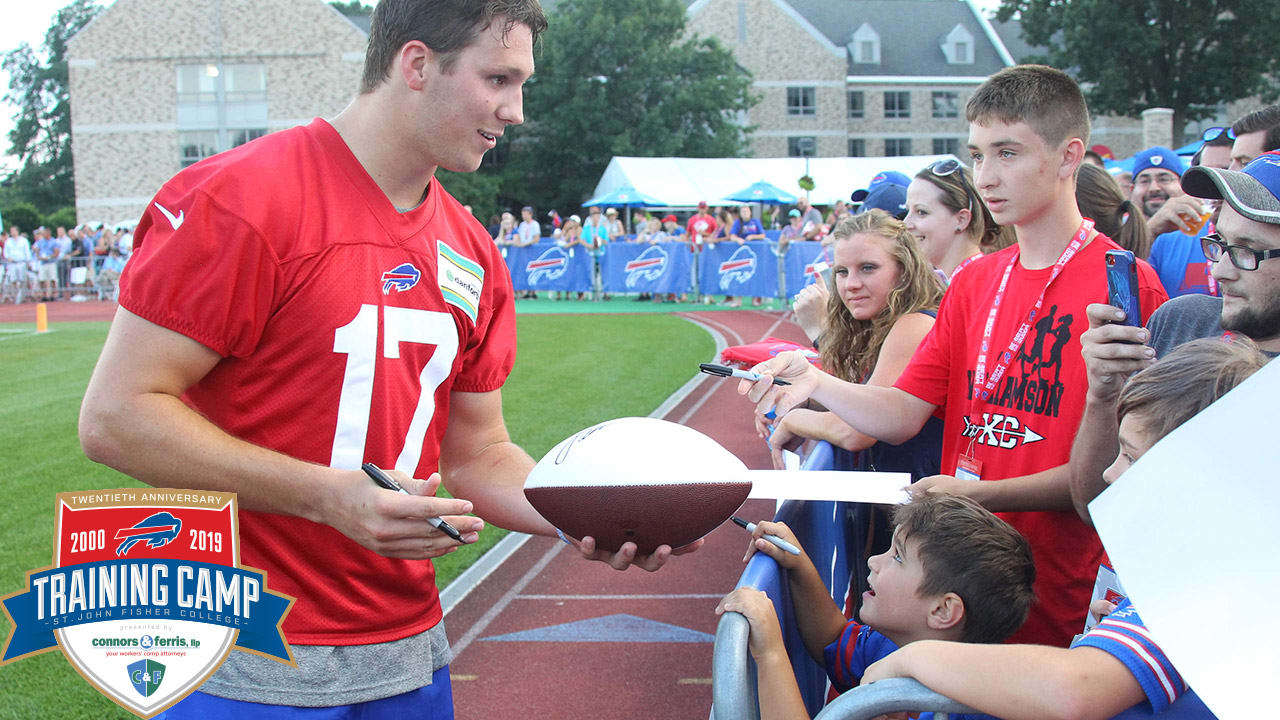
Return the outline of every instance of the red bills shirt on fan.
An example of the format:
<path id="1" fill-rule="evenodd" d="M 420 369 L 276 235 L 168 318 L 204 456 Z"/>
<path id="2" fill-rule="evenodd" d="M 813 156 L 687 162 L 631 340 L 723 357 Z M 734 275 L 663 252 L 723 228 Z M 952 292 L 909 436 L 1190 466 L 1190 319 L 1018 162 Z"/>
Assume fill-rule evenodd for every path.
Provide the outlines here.
<path id="1" fill-rule="evenodd" d="M 989 313 L 1007 267 L 1017 251 L 1016 245 L 969 264 L 946 291 L 936 323 L 894 386 L 943 409 L 945 424 L 941 464 L 943 473 L 955 475 L 962 457 L 984 482 L 1028 475 L 1065 464 L 1084 409 L 1087 381 L 1079 337 L 1089 327 L 1085 307 L 1107 299 L 1104 253 L 1119 246 L 1103 235 L 1097 235 L 1067 263 L 1046 290 L 1040 312 L 987 400 L 974 395 L 975 374 Z M 1031 642 L 1065 647 L 1083 624 L 1102 550 L 1097 534 L 1072 511 L 999 513 L 1031 543 L 1037 572 L 1035 605 L 1027 622 L 1010 642 Z M 1015 263 L 990 335 L 986 369 L 988 376 L 1027 317 L 1052 274 L 1052 268 L 1028 270 Z M 1168 297 L 1149 264 L 1137 263 L 1143 323 Z"/>
<path id="2" fill-rule="evenodd" d="M 426 478 L 436 469 L 452 391 L 487 392 L 501 388 L 515 358 L 515 327 L 510 278 L 487 232 L 433 178 L 421 207 L 398 213 L 328 123 L 318 119 L 307 126 L 275 133 L 183 170 L 160 190 L 136 229 L 134 254 L 121 280 L 120 305 L 139 316 L 187 336 L 216 351 L 223 358 L 182 400 L 233 436 L 305 461 L 354 470 L 366 461 Z M 363 548 L 333 529 L 297 517 L 241 511 L 242 564 L 267 570 L 271 589 L 299 598 L 283 624 L 290 643 L 323 645 L 368 644 L 404 638 L 430 628 L 442 617 L 431 562 L 388 559 Z"/>

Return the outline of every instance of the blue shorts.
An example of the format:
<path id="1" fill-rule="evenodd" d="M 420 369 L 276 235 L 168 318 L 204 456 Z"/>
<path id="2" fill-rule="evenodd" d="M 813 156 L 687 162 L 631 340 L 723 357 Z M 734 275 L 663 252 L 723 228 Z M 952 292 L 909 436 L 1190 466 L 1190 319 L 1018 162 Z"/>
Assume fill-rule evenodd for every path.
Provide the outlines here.
<path id="1" fill-rule="evenodd" d="M 160 720 L 240 720 L 247 718 L 266 720 L 453 720 L 453 705 L 449 669 L 446 665 L 433 673 L 433 684 L 394 696 L 355 704 L 327 707 L 302 707 L 264 704 L 233 700 L 210 695 L 197 691 L 156 717 Z"/>

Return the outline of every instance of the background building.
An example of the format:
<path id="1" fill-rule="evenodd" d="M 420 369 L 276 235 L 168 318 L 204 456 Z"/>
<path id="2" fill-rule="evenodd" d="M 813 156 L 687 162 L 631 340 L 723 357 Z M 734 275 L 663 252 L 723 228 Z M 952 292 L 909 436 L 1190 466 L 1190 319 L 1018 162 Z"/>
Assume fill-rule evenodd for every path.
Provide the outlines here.
<path id="1" fill-rule="evenodd" d="M 184 166 L 267 133 L 338 113 L 356 93 L 367 40 L 366 32 L 321 0 L 117 0 L 73 38 L 68 48 L 77 215 L 81 222 L 136 223 L 157 188 Z"/>

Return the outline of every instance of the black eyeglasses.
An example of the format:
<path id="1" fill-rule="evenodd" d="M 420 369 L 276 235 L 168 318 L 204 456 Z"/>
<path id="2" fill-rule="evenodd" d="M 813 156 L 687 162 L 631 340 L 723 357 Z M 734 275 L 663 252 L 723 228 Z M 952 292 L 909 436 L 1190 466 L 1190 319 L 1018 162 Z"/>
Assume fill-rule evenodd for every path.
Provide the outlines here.
<path id="1" fill-rule="evenodd" d="M 1215 141 L 1224 135 L 1231 140 L 1236 140 L 1236 135 L 1232 128 L 1216 126 L 1206 129 L 1202 134 L 1202 141 L 1207 143 Z"/>
<path id="2" fill-rule="evenodd" d="M 1240 245 L 1228 245 L 1217 232 L 1201 238 L 1202 249 L 1205 257 L 1211 262 L 1217 262 L 1225 252 L 1235 267 L 1244 271 L 1255 271 L 1263 260 L 1280 256 L 1280 249 L 1265 251 L 1260 251 Z"/>
<path id="3" fill-rule="evenodd" d="M 967 202 L 967 206 L 971 213 L 975 211 L 974 195 L 963 172 L 963 165 L 957 160 L 953 158 L 938 161 L 929 166 L 930 171 L 936 176 L 941 177 L 946 177 L 959 172 L 959 179 L 966 195 Z"/>

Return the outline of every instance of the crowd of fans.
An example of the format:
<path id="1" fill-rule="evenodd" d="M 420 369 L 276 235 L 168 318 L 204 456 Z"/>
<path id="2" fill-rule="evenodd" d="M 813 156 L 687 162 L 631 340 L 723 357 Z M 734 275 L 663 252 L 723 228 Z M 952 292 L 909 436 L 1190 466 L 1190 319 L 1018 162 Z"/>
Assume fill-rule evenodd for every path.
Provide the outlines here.
<path id="1" fill-rule="evenodd" d="M 16 226 L 10 226 L 0 249 L 0 300 L 9 302 L 70 300 L 115 297 L 119 277 L 132 253 L 133 236 L 131 227 L 124 225 L 112 227 L 100 223 L 83 225 L 69 229 L 59 226 L 52 230 L 43 226 L 35 228 L 30 238 Z"/>
<path id="2" fill-rule="evenodd" d="M 954 160 L 932 164 L 910 180 L 884 172 L 866 193 L 863 210 L 826 228 L 834 275 L 797 295 L 795 316 L 821 355 L 820 369 L 802 352 L 786 352 L 750 368 L 764 377 L 739 388 L 754 403 L 757 428 L 781 468 L 781 453 L 816 439 L 837 447 L 837 468 L 910 473 L 912 502 L 891 517 L 862 507 L 852 519 L 850 562 L 854 577 L 844 609 L 834 604 L 808 556 L 787 554 L 760 537 L 766 532 L 798 544 L 785 524 L 760 522 L 750 552 L 766 552 L 785 570 L 798 629 L 808 651 L 839 689 L 890 677 L 909 677 L 954 700 L 998 717 L 1113 717 L 1131 708 L 1150 714 L 1176 706 L 1179 717 L 1212 717 L 1145 625 L 1109 567 L 1087 505 L 1156 442 L 1239 384 L 1280 352 L 1280 174 L 1280 105 L 1260 109 L 1228 127 L 1210 128 L 1189 164 L 1168 148 L 1150 147 L 1136 155 L 1131 173 L 1107 170 L 1101 152 L 1087 147 L 1089 123 L 1083 97 L 1071 78 L 1047 67 L 1021 66 L 993 75 L 967 105 L 974 172 Z M 761 717 L 795 717 L 804 712 L 771 599 L 744 587 L 728 595 L 716 610 L 741 612 L 749 619 Z M 1141 317 L 1131 318 L 1108 302 L 1107 256 L 1124 250 L 1134 254 Z M 903 198 L 900 209 L 869 207 L 876 193 Z M 798 206 L 787 218 L 798 233 L 805 211 Z"/>

